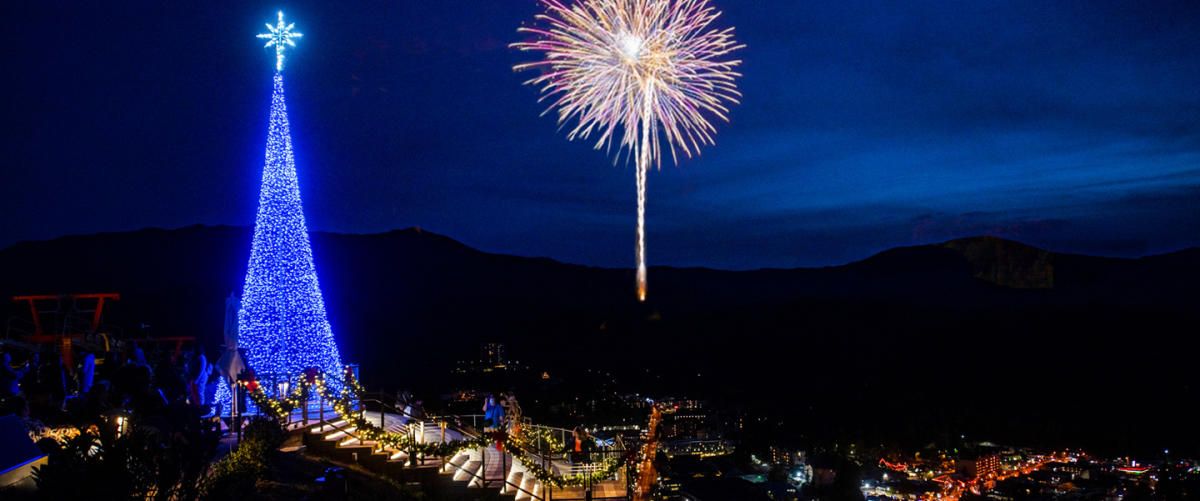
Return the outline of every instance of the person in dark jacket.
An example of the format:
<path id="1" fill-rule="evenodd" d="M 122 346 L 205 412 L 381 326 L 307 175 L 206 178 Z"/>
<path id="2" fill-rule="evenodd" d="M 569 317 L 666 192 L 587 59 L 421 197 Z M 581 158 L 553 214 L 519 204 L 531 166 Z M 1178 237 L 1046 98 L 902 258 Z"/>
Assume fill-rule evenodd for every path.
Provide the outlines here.
<path id="1" fill-rule="evenodd" d="M 571 463 L 583 463 L 585 464 L 590 462 L 590 453 L 594 451 L 594 439 L 581 427 L 576 427 L 572 432 L 572 437 L 571 442 L 567 444 L 570 459 Z"/>

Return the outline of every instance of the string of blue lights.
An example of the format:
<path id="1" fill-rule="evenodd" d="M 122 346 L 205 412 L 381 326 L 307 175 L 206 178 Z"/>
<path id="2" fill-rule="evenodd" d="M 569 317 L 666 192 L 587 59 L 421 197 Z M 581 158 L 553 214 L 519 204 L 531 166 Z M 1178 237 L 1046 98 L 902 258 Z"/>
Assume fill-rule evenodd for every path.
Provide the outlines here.
<path id="1" fill-rule="evenodd" d="M 239 347 L 244 349 L 247 364 L 261 379 L 269 380 L 276 376 L 283 382 L 310 368 L 317 368 L 323 372 L 332 387 L 339 388 L 343 365 L 328 319 L 311 250 L 295 165 L 287 113 L 281 64 L 276 63 L 264 168 L 252 246 L 238 316 Z M 230 393 L 226 385 L 220 385 L 218 400 L 225 409 L 229 409 Z M 264 390 L 272 394 L 278 389 L 268 386 Z"/>

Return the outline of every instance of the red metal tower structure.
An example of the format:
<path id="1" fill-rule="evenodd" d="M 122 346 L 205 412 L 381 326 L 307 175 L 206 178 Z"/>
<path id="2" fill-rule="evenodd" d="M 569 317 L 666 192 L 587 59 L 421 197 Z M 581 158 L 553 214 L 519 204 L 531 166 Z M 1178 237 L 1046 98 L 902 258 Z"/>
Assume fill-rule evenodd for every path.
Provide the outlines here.
<path id="1" fill-rule="evenodd" d="M 119 293 L 98 293 L 49 295 L 22 295 L 12 297 L 13 301 L 28 304 L 31 323 L 22 326 L 10 320 L 8 328 L 8 337 L 12 338 L 14 334 L 21 334 L 21 341 L 36 344 L 58 344 L 63 358 L 64 366 L 70 370 L 74 367 L 73 356 L 73 346 L 77 341 L 101 335 L 104 345 L 108 344 L 107 333 L 102 331 L 102 322 L 104 309 L 107 303 L 121 299 Z"/>

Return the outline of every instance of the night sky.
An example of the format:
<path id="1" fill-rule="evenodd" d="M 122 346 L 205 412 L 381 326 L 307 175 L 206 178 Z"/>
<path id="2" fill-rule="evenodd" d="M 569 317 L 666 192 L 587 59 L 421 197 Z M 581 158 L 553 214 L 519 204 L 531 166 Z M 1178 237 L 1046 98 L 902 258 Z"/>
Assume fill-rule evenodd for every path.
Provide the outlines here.
<path id="1" fill-rule="evenodd" d="M 382 2 L 4 2 L 0 9 L 4 131 L 0 154 L 0 245 L 67 234 L 206 224 L 251 225 L 261 173 L 273 58 L 254 37 L 281 7 L 304 35 L 285 72 L 290 117 L 310 229 L 367 233 L 418 225 L 484 250 L 608 266 L 632 266 L 635 200 L 633 168 L 581 142 L 569 143 L 537 101 L 538 93 L 510 68 L 527 57 L 506 48 L 539 9 L 533 0 Z M 651 264 L 746 268 L 838 264 L 885 249 L 978 234 L 1003 236 L 1061 251 L 1129 257 L 1200 245 L 1200 1 L 878 1 L 714 0 L 744 43 L 744 100 L 701 156 L 650 174 L 647 253 Z"/>

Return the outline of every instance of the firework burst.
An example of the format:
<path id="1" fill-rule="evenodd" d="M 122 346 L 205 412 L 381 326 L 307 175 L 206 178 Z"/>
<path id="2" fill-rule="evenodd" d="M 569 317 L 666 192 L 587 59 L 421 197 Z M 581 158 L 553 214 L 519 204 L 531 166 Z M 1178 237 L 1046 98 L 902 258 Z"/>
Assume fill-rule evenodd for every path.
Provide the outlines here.
<path id="1" fill-rule="evenodd" d="M 580 0 L 569 6 L 561 0 L 540 0 L 546 11 L 536 17 L 536 26 L 519 28 L 533 40 L 512 44 L 513 49 L 543 53 L 539 61 L 517 65 L 516 70 L 539 69 L 543 73 L 525 83 L 542 88 L 541 102 L 549 102 L 547 113 L 555 109 L 560 125 L 575 121 L 567 134 L 567 139 L 595 140 L 595 148 L 622 151 L 636 162 L 638 200 L 636 248 L 638 298 L 644 301 L 646 294 L 646 275 L 644 235 L 646 177 L 649 166 L 661 167 L 664 149 L 676 163 L 680 152 L 691 158 L 704 144 L 713 144 L 716 130 L 710 119 L 728 120 L 729 104 L 736 104 L 741 96 L 736 87 L 738 60 L 729 58 L 731 53 L 743 47 L 733 39 L 733 28 L 719 29 L 710 27 L 721 14 L 705 0 Z"/>

